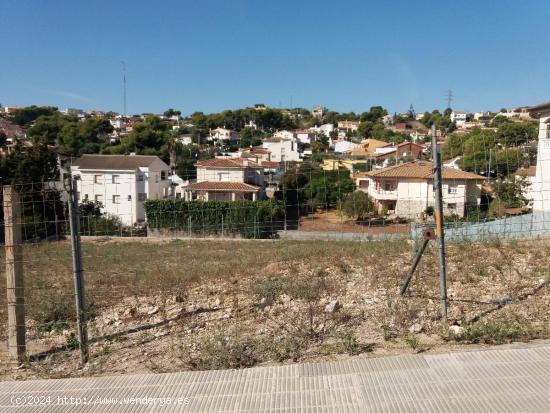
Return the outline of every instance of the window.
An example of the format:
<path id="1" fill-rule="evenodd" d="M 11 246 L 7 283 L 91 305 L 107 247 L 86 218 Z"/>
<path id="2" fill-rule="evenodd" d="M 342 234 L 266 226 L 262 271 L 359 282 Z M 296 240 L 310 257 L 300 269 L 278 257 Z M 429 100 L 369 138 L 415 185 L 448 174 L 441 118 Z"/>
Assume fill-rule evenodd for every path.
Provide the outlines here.
<path id="1" fill-rule="evenodd" d="M 127 197 L 128 201 L 130 201 L 132 200 L 132 195 L 128 195 L 128 199 Z"/>
<path id="2" fill-rule="evenodd" d="M 144 176 L 142 174 L 138 174 L 137 177 L 137 181 L 144 181 Z"/>
<path id="3" fill-rule="evenodd" d="M 165 172 L 167 171 L 161 171 L 161 180 L 166 180 L 167 173 Z"/>
<path id="4" fill-rule="evenodd" d="M 147 198 L 147 197 L 146 193 L 138 193 L 138 201 L 142 202 L 146 200 Z"/>
<path id="5" fill-rule="evenodd" d="M 218 181 L 227 182 L 229 181 L 229 173 L 224 172 L 220 172 L 219 174 L 218 172 Z"/>
<path id="6" fill-rule="evenodd" d="M 451 194 L 456 194 L 457 192 L 457 187 L 458 189 L 457 185 L 448 185 L 448 193 Z"/>
<path id="7" fill-rule="evenodd" d="M 96 203 L 100 203 L 103 204 L 103 195 L 95 195 L 94 199 Z"/>
<path id="8" fill-rule="evenodd" d="M 113 204 L 120 204 L 120 195 L 114 195 L 113 194 L 112 199 Z"/>
<path id="9" fill-rule="evenodd" d="M 121 177 L 118 175 L 112 175 L 112 182 L 113 184 L 117 184 L 119 183 L 119 179 Z"/>
<path id="10" fill-rule="evenodd" d="M 103 182 L 103 176 L 101 175 L 94 175 L 94 183 L 97 184 L 102 184 Z"/>
<path id="11" fill-rule="evenodd" d="M 448 209 L 451 210 L 456 210 L 456 203 L 448 203 L 447 206 Z"/>
<path id="12" fill-rule="evenodd" d="M 89 195 L 87 194 L 84 195 L 84 200 L 87 201 L 88 201 L 89 197 Z"/>
<path id="13" fill-rule="evenodd" d="M 158 183 L 159 182 L 159 178 L 158 174 L 155 174 L 155 183 Z"/>

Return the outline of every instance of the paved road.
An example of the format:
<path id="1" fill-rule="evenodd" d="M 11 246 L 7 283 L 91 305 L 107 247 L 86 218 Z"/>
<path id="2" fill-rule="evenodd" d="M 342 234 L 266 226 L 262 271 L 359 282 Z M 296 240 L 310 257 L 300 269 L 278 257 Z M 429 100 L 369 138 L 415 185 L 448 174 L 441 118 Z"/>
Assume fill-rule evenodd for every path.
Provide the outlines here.
<path id="1" fill-rule="evenodd" d="M 359 357 L 332 363 L 304 364 L 236 370 L 139 375 L 78 379 L 46 380 L 0 383 L 0 412 L 7 412 L 197 412 L 448 412 L 550 412 L 550 341 L 473 351 L 433 354 L 406 355 L 384 358 Z M 84 400 L 102 402 L 95 397 L 103 398 L 103 405 L 87 406 L 81 404 Z M 14 406 L 24 400 L 43 404 L 38 406 Z"/>

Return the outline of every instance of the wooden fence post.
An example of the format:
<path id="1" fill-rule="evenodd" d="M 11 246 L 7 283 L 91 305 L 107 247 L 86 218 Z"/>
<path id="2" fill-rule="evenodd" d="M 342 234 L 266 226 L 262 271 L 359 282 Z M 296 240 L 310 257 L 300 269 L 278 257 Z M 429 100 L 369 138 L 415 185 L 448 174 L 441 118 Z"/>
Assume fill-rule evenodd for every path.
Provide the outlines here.
<path id="1" fill-rule="evenodd" d="M 3 186 L 3 200 L 5 243 L 6 267 L 7 293 L 8 319 L 8 354 L 10 363 L 18 363 L 23 362 L 26 354 L 25 331 L 24 285 L 22 251 L 22 239 L 21 216 L 19 194 L 10 186 Z"/>

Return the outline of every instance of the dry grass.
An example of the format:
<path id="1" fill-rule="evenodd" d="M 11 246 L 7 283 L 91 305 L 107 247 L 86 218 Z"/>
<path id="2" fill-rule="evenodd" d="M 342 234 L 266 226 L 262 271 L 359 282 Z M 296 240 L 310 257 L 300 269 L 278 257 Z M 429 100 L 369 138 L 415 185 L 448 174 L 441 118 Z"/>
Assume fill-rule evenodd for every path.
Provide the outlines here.
<path id="1" fill-rule="evenodd" d="M 451 337 L 439 321 L 437 265 L 435 249 L 432 245 L 423 258 L 406 297 L 399 296 L 398 291 L 414 253 L 414 245 L 405 241 L 365 242 L 305 241 L 175 241 L 157 242 L 141 240 L 126 242 L 84 240 L 84 260 L 88 301 L 91 305 L 90 336 L 95 339 L 92 345 L 92 363 L 87 370 L 76 370 L 77 352 L 67 349 L 30 363 L 28 368 L 17 372 L 18 377 L 57 377 L 132 372 L 237 367 L 269 363 L 311 360 L 368 352 L 381 355 L 421 348 L 425 350 L 475 343 L 500 343 L 548 336 L 550 295 L 550 250 L 544 241 L 470 243 L 457 243 L 448 246 L 449 318 L 462 325 L 465 332 L 461 337 Z M 53 242 L 26 246 L 24 250 L 28 331 L 31 353 L 71 344 L 70 332 L 74 327 L 74 303 L 70 249 L 68 242 Z M 327 302 L 338 299 L 340 309 L 331 313 L 326 312 Z M 414 322 L 423 325 L 422 333 L 409 334 L 409 329 Z M 0 310 L 5 311 L 5 291 L 0 291 Z M 5 371 L 4 378 L 14 378 L 13 373 Z M 148 314 L 147 307 L 159 309 Z M 6 320 L 4 311 L 0 316 L 3 324 Z M 174 317 L 174 308 L 182 310 Z"/>

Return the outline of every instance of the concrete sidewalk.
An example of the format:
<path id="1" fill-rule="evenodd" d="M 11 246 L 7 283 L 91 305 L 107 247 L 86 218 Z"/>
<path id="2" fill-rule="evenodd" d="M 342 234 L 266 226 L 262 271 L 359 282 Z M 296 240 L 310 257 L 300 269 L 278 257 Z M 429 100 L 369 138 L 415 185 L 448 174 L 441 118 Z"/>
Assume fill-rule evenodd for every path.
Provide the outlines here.
<path id="1" fill-rule="evenodd" d="M 0 412 L 7 412 L 234 412 L 550 412 L 550 341 L 540 341 L 527 344 L 519 344 L 482 350 L 397 356 L 384 358 L 357 357 L 337 362 L 266 367 L 238 370 L 139 375 L 77 379 L 45 380 L 0 383 Z"/>

